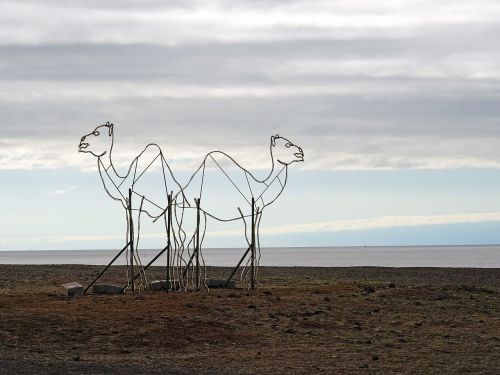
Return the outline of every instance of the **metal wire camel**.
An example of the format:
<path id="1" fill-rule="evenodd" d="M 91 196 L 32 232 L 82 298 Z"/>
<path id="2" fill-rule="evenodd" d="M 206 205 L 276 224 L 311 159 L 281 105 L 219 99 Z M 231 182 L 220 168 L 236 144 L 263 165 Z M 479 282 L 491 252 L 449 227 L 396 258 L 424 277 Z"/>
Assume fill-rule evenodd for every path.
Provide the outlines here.
<path id="1" fill-rule="evenodd" d="M 114 125 L 108 121 L 106 124 L 98 126 L 92 131 L 81 138 L 79 145 L 79 152 L 88 153 L 97 158 L 97 165 L 103 186 L 108 195 L 113 199 L 120 202 L 125 210 L 127 226 L 127 245 L 123 250 L 127 251 L 127 264 L 133 265 L 128 270 L 128 287 L 133 287 L 133 281 L 136 275 L 132 275 L 134 261 L 139 267 L 139 274 L 143 280 L 142 287 L 146 282 L 146 278 L 139 255 L 138 249 L 140 244 L 140 229 L 141 219 L 144 214 L 155 221 L 161 218 L 166 229 L 168 225 L 166 211 L 169 191 L 180 191 L 181 187 L 175 178 L 158 144 L 148 144 L 138 156 L 134 158 L 125 174 L 119 174 L 113 163 L 112 156 L 114 141 Z M 181 266 L 179 257 L 172 256 L 171 260 L 167 266 L 174 272 Z M 148 172 L 155 169 L 162 170 L 161 175 Z M 167 235 L 164 241 L 168 241 Z M 156 188 L 160 185 L 161 189 Z"/>
<path id="2" fill-rule="evenodd" d="M 179 245 L 182 253 L 188 248 L 188 254 L 192 254 L 196 248 L 200 249 L 204 238 L 208 219 L 226 222 L 242 220 L 244 226 L 245 236 L 248 248 L 238 267 L 249 252 L 253 250 L 258 252 L 248 259 L 241 276 L 242 279 L 248 279 L 248 264 L 252 265 L 250 272 L 252 287 L 258 276 L 258 266 L 260 258 L 260 235 L 259 230 L 263 212 L 265 208 L 273 203 L 282 194 L 287 182 L 289 165 L 295 162 L 301 162 L 305 159 L 303 150 L 286 138 L 275 135 L 270 138 L 271 169 L 267 177 L 260 179 L 256 177 L 227 154 L 221 151 L 215 151 L 208 153 L 201 164 L 183 188 L 174 197 L 174 209 L 176 218 L 180 217 L 178 228 Z M 201 226 L 202 234 L 192 233 L 187 236 L 182 224 L 186 221 L 186 213 L 195 210 L 201 211 Z M 214 170 L 208 179 L 206 171 L 210 169 Z"/>
<path id="3" fill-rule="evenodd" d="M 286 186 L 289 164 L 305 160 L 303 150 L 285 138 L 275 135 L 270 140 L 271 170 L 265 179 L 258 179 L 226 153 L 219 151 L 209 152 L 184 187 L 178 183 L 159 146 L 151 143 L 132 161 L 125 174 L 120 175 L 113 164 L 114 126 L 108 122 L 80 138 L 79 152 L 88 153 L 97 158 L 97 164 L 103 186 L 108 195 L 122 205 L 126 212 L 127 226 L 127 244 L 86 290 L 90 287 L 123 252 L 127 250 L 128 282 L 124 289 L 130 288 L 134 291 L 134 280 L 140 276 L 143 288 L 147 283 L 145 271 L 163 252 L 167 251 L 167 273 L 168 289 L 187 290 L 188 286 L 201 287 L 200 263 L 205 271 L 201 247 L 205 236 L 208 218 L 224 222 L 243 220 L 248 248 L 235 270 L 239 267 L 250 251 L 251 256 L 246 265 L 251 264 L 250 278 L 252 289 L 257 278 L 260 255 L 259 229 L 263 210 L 280 196 Z M 144 213 L 154 222 L 159 221 L 164 223 L 166 245 L 147 266 L 143 267 L 137 250 L 139 246 L 141 217 Z M 216 178 L 207 180 L 205 171 L 214 169 Z M 223 205 L 216 199 L 225 185 Z M 241 278 L 247 280 L 249 274 L 245 265 Z M 134 274 L 133 263 L 139 265 L 139 274 Z M 161 170 L 161 174 L 150 173 L 154 169 Z M 197 267 L 194 273 L 195 258 Z M 234 276 L 234 271 L 228 281 Z"/>

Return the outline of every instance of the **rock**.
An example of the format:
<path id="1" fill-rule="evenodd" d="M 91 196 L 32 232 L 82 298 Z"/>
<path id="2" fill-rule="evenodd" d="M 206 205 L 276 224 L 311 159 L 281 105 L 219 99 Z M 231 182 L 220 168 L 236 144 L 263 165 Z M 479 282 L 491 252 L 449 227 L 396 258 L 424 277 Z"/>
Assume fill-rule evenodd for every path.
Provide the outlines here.
<path id="1" fill-rule="evenodd" d="M 115 285 L 107 284 L 95 284 L 92 289 L 94 294 L 119 294 L 123 292 L 123 287 Z"/>
<path id="2" fill-rule="evenodd" d="M 365 286 L 364 289 L 366 293 L 373 293 L 375 292 L 375 288 L 371 286 Z"/>
<path id="3" fill-rule="evenodd" d="M 170 280 L 172 281 L 164 280 L 155 280 L 150 283 L 150 289 L 154 291 L 165 290 L 176 290 L 180 289 L 180 285 L 178 280 Z"/>
<path id="4" fill-rule="evenodd" d="M 61 285 L 61 290 L 62 294 L 66 296 L 71 297 L 84 294 L 83 293 L 84 289 L 82 285 L 76 282 L 72 282 Z"/>
<path id="5" fill-rule="evenodd" d="M 209 288 L 235 288 L 235 281 L 233 280 L 229 280 L 231 281 L 227 282 L 227 287 L 226 285 L 226 281 L 228 280 L 216 279 L 207 279 L 206 282 L 206 286 Z"/>

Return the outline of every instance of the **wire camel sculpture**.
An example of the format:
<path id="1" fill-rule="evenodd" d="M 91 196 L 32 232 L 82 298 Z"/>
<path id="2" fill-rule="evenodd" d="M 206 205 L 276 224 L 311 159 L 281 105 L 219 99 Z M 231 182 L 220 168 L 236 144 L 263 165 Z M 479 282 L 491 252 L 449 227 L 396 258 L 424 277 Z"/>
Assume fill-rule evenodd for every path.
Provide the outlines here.
<path id="1" fill-rule="evenodd" d="M 199 249 L 204 239 L 208 218 L 225 222 L 243 220 L 246 241 L 248 245 L 247 251 L 243 257 L 242 262 L 253 246 L 257 252 L 256 266 L 251 269 L 252 282 L 258 278 L 258 266 L 261 254 L 260 249 L 260 236 L 259 231 L 263 210 L 274 202 L 282 193 L 286 185 L 288 176 L 288 168 L 292 163 L 304 161 L 304 153 L 301 147 L 294 144 L 289 140 L 278 135 L 273 135 L 270 140 L 271 169 L 266 178 L 259 179 L 238 163 L 229 155 L 220 151 L 215 151 L 208 153 L 201 164 L 183 188 L 174 197 L 174 209 L 177 217 L 179 211 L 185 222 L 185 216 L 188 211 L 198 210 L 202 212 L 201 219 L 197 219 L 201 226 L 202 234 L 191 233 L 188 237 L 180 222 L 178 236 L 182 254 L 186 247 L 189 255 L 193 252 L 198 235 Z M 241 275 L 241 279 L 248 279 L 248 266 L 252 259 L 249 257 Z M 207 179 L 206 172 L 209 168 L 215 170 L 216 176 Z M 218 198 L 224 199 L 221 205 Z"/>
<path id="2" fill-rule="evenodd" d="M 82 137 L 78 146 L 79 152 L 88 153 L 97 158 L 97 164 L 103 188 L 111 198 L 120 202 L 126 213 L 127 227 L 127 244 L 87 288 L 85 293 L 118 257 L 127 250 L 127 284 L 122 290 L 134 289 L 134 279 L 141 277 L 141 289 L 147 282 L 145 270 L 167 249 L 167 290 L 187 290 L 189 286 L 200 287 L 200 261 L 204 271 L 203 280 L 206 280 L 205 264 L 201 250 L 207 227 L 207 218 L 224 222 L 243 221 L 248 249 L 228 280 L 232 277 L 250 251 L 252 255 L 243 269 L 241 279 L 248 279 L 247 265 L 251 262 L 251 288 L 257 278 L 260 258 L 260 246 L 259 229 L 263 210 L 280 196 L 286 186 L 289 164 L 305 160 L 303 150 L 285 138 L 275 135 L 270 140 L 271 170 L 265 178 L 259 179 L 239 164 L 229 155 L 220 151 L 213 151 L 208 154 L 183 188 L 175 178 L 160 147 L 153 143 L 147 145 L 131 163 L 125 174 L 119 174 L 113 164 L 112 155 L 114 140 L 114 125 L 108 121 Z M 145 215 L 154 222 L 159 221 L 164 223 L 166 246 L 144 267 L 137 251 L 139 247 L 141 217 Z M 220 182 L 206 180 L 206 169 L 213 169 Z M 225 205 L 218 204 L 217 195 L 222 192 Z M 139 274 L 134 274 L 133 263 L 139 265 Z M 161 186 L 161 189 L 152 189 L 152 186 Z M 159 169 L 162 173 L 150 173 Z M 196 254 L 196 270 L 193 262 Z"/>
<path id="3" fill-rule="evenodd" d="M 122 251 L 127 249 L 127 266 L 135 262 L 139 267 L 139 274 L 142 280 L 141 288 L 146 285 L 146 277 L 138 251 L 140 243 L 140 229 L 141 219 L 144 214 L 155 221 L 161 218 L 166 228 L 167 224 L 166 208 L 168 200 L 169 191 L 180 191 L 181 187 L 175 178 L 159 146 L 153 143 L 147 145 L 139 155 L 133 159 L 125 174 L 119 174 L 113 163 L 112 154 L 114 143 L 114 125 L 108 121 L 106 124 L 98 126 L 92 131 L 81 138 L 78 148 L 80 153 L 88 153 L 97 158 L 97 166 L 104 189 L 111 198 L 120 202 L 126 212 L 127 230 L 127 245 Z M 167 265 L 173 275 L 179 270 L 181 258 L 173 256 Z M 133 285 L 133 268 L 127 267 L 128 273 L 128 283 L 125 289 Z M 161 174 L 148 173 L 155 169 L 162 170 Z M 151 189 L 161 185 L 161 189 Z"/>

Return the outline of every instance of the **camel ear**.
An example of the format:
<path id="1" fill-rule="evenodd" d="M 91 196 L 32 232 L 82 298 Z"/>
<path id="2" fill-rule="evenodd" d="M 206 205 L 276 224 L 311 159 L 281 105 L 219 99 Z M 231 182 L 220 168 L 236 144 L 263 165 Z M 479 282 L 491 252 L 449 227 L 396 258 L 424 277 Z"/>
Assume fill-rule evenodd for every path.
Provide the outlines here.
<path id="1" fill-rule="evenodd" d="M 113 134 L 113 130 L 114 124 L 107 122 L 106 126 L 107 125 L 109 129 L 109 136 L 112 136 Z"/>
<path id="2" fill-rule="evenodd" d="M 275 136 L 271 136 L 271 145 L 274 146 L 276 145 L 275 137 L 276 138 Z"/>

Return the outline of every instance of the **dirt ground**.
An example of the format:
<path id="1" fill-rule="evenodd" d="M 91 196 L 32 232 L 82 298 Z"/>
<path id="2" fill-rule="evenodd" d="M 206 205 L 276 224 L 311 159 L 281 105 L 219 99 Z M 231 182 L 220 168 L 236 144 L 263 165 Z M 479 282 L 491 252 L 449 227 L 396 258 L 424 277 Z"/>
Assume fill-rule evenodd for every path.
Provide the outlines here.
<path id="1" fill-rule="evenodd" d="M 339 268 L 261 268 L 261 288 L 252 292 L 245 288 L 204 290 L 189 293 L 145 292 L 117 295 L 93 295 L 71 298 L 61 296 L 57 287 L 66 282 L 77 281 L 86 285 L 102 267 L 88 266 L 20 266 L 0 265 L 0 374 L 7 374 L 348 374 L 498 374 L 500 365 L 500 269 L 385 268 L 371 267 Z M 120 283 L 125 279 L 125 268 L 112 266 L 104 280 Z M 150 280 L 161 278 L 165 270 L 156 266 L 147 273 Z M 228 275 L 229 269 L 209 268 L 209 277 Z"/>

